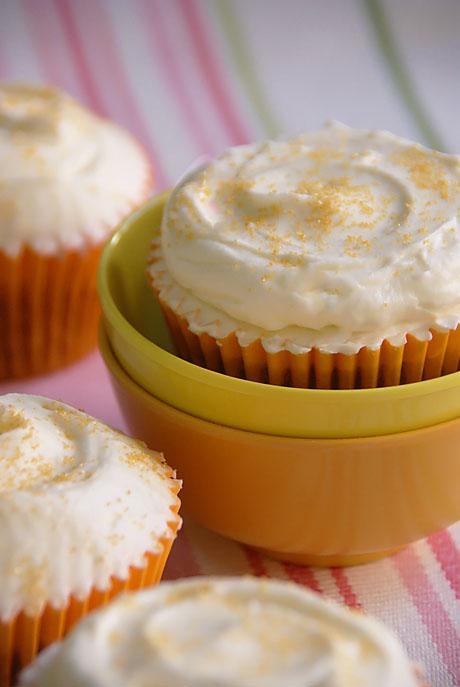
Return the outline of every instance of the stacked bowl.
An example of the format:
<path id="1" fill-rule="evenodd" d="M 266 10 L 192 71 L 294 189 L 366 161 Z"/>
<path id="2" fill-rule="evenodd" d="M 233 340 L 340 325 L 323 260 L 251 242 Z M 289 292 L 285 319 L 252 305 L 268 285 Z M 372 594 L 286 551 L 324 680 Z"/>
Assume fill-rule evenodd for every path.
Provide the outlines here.
<path id="1" fill-rule="evenodd" d="M 184 482 L 182 495 L 183 507 L 196 521 L 219 533 L 286 561 L 320 565 L 349 565 L 377 559 L 460 519 L 460 372 L 421 382 L 383 388 L 343 390 L 298 389 L 247 381 L 205 369 L 176 356 L 161 310 L 145 279 L 146 263 L 152 237 L 159 231 L 167 195 L 161 195 L 126 219 L 105 248 L 99 271 L 99 292 L 103 313 L 99 343 L 119 403 L 131 433 L 163 451 Z"/>

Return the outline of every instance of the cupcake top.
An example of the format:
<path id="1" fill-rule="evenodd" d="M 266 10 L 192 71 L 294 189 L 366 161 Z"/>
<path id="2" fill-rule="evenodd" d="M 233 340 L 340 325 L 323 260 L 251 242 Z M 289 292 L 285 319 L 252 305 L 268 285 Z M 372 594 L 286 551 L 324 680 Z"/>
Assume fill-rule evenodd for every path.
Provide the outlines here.
<path id="1" fill-rule="evenodd" d="M 114 124 L 91 113 L 66 94 L 49 87 L 14 85 L 0 85 L 0 250 L 12 256 L 16 256 L 25 245 L 40 253 L 54 254 L 64 250 L 79 249 L 101 241 L 132 207 L 141 202 L 150 189 L 151 181 L 150 165 L 142 149 L 129 134 Z"/>
<path id="2" fill-rule="evenodd" d="M 429 327 L 454 328 L 460 320 L 460 157 L 433 151 L 384 131 L 356 130 L 334 122 L 322 129 L 285 140 L 264 142 L 233 148 L 183 180 L 172 194 L 163 217 L 161 245 L 154 248 L 150 274 L 163 299 L 190 322 L 192 332 L 206 331 L 218 339 L 235 330 L 242 346 L 259 337 L 269 352 L 286 348 L 297 354 L 316 346 L 330 352 L 355 353 L 361 346 L 379 347 L 384 337 L 399 345 L 408 331 L 421 338 L 430 338 Z"/>
<path id="3" fill-rule="evenodd" d="M 70 595 L 85 598 L 93 587 L 107 589 L 112 575 L 126 580 L 130 566 L 145 567 L 145 552 L 161 552 L 161 537 L 173 537 L 170 525 L 180 519 L 170 510 L 178 505 L 178 485 L 160 454 L 150 451 L 142 444 L 108 427 L 87 415 L 66 405 L 40 397 L 15 394 L 0 396 L 0 620 L 7 621 L 23 609 L 31 615 L 39 612 L 47 601 L 57 609 L 66 604 Z"/>
<path id="4" fill-rule="evenodd" d="M 357 687 L 415 687 L 417 682 L 410 664 L 396 638 L 377 621 L 341 607 L 290 583 L 258 580 L 254 578 L 207 578 L 163 584 L 153 590 L 122 597 L 108 607 L 84 620 L 62 643 L 45 652 L 24 675 L 21 684 L 36 687 L 90 687 L 205 687 Z"/>

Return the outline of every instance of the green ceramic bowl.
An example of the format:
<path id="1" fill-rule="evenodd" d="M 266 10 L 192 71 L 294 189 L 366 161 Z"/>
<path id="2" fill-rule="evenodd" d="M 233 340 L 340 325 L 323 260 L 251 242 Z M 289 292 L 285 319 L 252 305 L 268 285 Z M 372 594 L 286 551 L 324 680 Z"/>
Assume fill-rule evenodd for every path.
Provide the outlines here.
<path id="1" fill-rule="evenodd" d="M 252 382 L 204 369 L 176 356 L 160 309 L 147 283 L 145 272 L 147 255 L 152 237 L 158 233 L 167 193 L 150 202 L 125 220 L 105 248 L 99 268 L 99 291 L 106 331 L 117 359 L 133 380 L 158 399 L 193 416 L 230 427 L 272 435 L 311 438 L 338 438 L 374 436 L 406 431 L 434 425 L 460 416 L 460 372 L 428 381 L 385 388 L 354 390 L 333 390 L 299 389 Z"/>

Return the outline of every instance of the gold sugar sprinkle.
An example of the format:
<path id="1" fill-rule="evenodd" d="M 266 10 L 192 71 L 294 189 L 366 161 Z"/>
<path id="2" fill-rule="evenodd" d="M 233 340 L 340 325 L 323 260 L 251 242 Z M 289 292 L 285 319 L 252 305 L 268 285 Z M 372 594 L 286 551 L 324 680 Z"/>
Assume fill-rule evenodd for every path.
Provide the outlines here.
<path id="1" fill-rule="evenodd" d="M 23 415 L 12 405 L 4 406 L 4 409 L 0 410 L 0 434 L 12 431 L 19 428 L 25 428 L 27 425 L 27 421 Z"/>
<path id="2" fill-rule="evenodd" d="M 392 157 L 393 161 L 402 165 L 408 170 L 411 180 L 419 189 L 426 190 L 431 190 L 438 193 L 442 199 L 448 199 L 450 194 L 450 184 L 446 177 L 444 168 L 434 152 L 428 153 L 416 146 L 411 146 L 402 151 L 395 152 Z"/>
<path id="3" fill-rule="evenodd" d="M 412 237 L 411 233 L 407 232 L 404 233 L 399 235 L 400 237 L 400 239 L 403 245 L 408 245 L 411 243 Z"/>
<path id="4" fill-rule="evenodd" d="M 356 257 L 362 249 L 370 249 L 370 242 L 357 235 L 348 235 L 344 242 L 345 254 L 351 257 Z"/>
<path id="5" fill-rule="evenodd" d="M 348 177 L 344 176 L 333 179 L 326 183 L 315 181 L 304 181 L 299 183 L 295 190 L 298 193 L 307 195 L 311 197 L 310 212 L 308 221 L 322 231 L 329 232 L 333 227 L 342 225 L 349 215 L 350 210 L 357 206 L 362 213 L 368 216 L 374 214 L 373 204 L 375 199 L 370 185 L 364 184 L 353 185 Z M 370 229 L 376 222 L 367 222 Z"/>

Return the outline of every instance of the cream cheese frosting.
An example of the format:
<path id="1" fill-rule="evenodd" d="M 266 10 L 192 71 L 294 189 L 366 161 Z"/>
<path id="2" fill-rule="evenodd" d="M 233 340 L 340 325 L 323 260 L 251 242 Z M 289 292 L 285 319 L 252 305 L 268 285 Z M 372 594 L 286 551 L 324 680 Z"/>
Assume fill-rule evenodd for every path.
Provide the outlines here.
<path id="1" fill-rule="evenodd" d="M 417 683 L 412 667 L 397 639 L 376 620 L 338 606 L 294 584 L 249 578 L 207 578 L 163 584 L 153 590 L 123 597 L 86 620 L 60 644 L 45 652 L 23 676 L 21 684 L 32 687 L 135 687 L 414 687 Z"/>
<path id="2" fill-rule="evenodd" d="M 118 126 L 89 112 L 66 94 L 48 87 L 14 84 L 0 86 L 0 250 L 11 256 L 17 255 L 23 246 L 28 246 L 40 253 L 51 254 L 70 249 L 81 249 L 103 240 L 129 210 L 145 198 L 151 187 L 151 172 L 147 157 L 133 138 Z"/>
<path id="3" fill-rule="evenodd" d="M 70 595 L 84 599 L 93 588 L 108 589 L 111 575 L 126 580 L 130 566 L 145 567 L 145 552 L 158 553 L 162 550 L 161 537 L 172 538 L 171 524 L 180 520 L 170 509 L 177 506 L 177 484 L 160 455 L 147 449 L 144 445 L 110 428 L 87 415 L 64 404 L 36 396 L 9 394 L 0 397 L 0 620 L 8 621 L 22 609 L 31 615 L 40 612 L 47 601 L 58 609 L 66 604 Z"/>
<path id="4" fill-rule="evenodd" d="M 460 157 L 439 153 L 384 131 L 356 130 L 336 122 L 321 129 L 286 140 L 269 141 L 233 148 L 184 179 L 173 192 L 166 207 L 161 230 L 161 244 L 155 243 L 148 273 L 161 296 L 177 313 L 186 317 L 192 331 L 222 338 L 234 331 L 243 346 L 260 337 L 269 352 L 285 348 L 296 353 L 319 347 L 328 352 L 354 353 L 363 346 L 377 348 L 385 338 L 402 344 L 408 331 L 423 339 L 431 339 L 430 328 L 450 329 L 460 322 Z"/>

